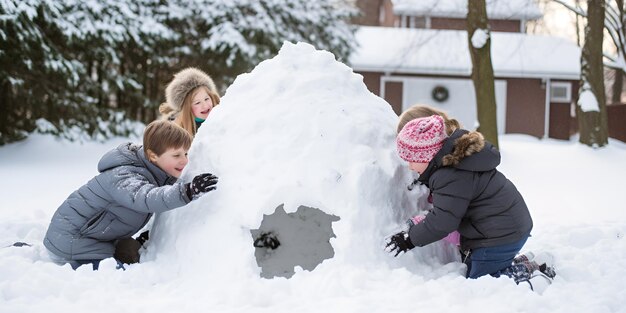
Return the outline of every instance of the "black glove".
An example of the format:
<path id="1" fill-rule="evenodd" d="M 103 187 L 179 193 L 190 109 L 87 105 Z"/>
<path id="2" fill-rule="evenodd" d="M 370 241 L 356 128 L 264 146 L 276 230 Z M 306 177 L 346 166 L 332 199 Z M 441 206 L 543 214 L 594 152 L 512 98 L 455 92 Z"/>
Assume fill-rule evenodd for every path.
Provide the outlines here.
<path id="1" fill-rule="evenodd" d="M 149 239 L 149 230 L 145 230 L 147 231 L 142 232 L 139 236 L 135 238 L 142 246 L 146 241 L 150 240 Z"/>
<path id="2" fill-rule="evenodd" d="M 255 239 L 254 244 L 253 242 L 254 247 L 261 248 L 267 248 L 272 250 L 277 248 L 281 245 L 276 236 L 276 235 L 271 232 L 267 232 L 269 233 L 262 233 L 259 237 Z"/>
<path id="3" fill-rule="evenodd" d="M 187 194 L 189 197 L 191 199 L 202 194 L 216 189 L 216 184 L 218 179 L 215 175 L 208 173 L 204 173 L 194 177 L 191 183 L 187 184 Z"/>
<path id="4" fill-rule="evenodd" d="M 125 238 L 127 239 L 122 239 L 118 241 L 115 247 L 114 258 L 119 261 L 125 264 L 129 264 L 138 263 L 140 259 L 139 250 L 141 248 L 141 244 L 136 240 L 132 238 Z"/>
<path id="5" fill-rule="evenodd" d="M 404 231 L 402 231 L 393 235 L 387 239 L 387 243 L 385 249 L 387 252 L 392 253 L 395 251 L 394 257 L 397 257 L 401 253 L 403 253 L 414 248 L 415 246 L 410 240 L 408 233 Z"/>

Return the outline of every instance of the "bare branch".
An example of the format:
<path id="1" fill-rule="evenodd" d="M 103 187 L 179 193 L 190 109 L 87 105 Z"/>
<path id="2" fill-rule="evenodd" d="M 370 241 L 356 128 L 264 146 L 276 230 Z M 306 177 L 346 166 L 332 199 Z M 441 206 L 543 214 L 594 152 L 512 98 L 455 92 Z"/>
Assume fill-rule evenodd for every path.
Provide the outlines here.
<path id="1" fill-rule="evenodd" d="M 553 0 L 553 1 L 562 5 L 571 11 L 578 15 L 583 17 L 587 17 L 587 12 L 582 9 L 583 8 L 577 7 L 576 7 L 568 3 L 567 3 L 563 0 Z"/>
<path id="2" fill-rule="evenodd" d="M 620 70 L 625 73 L 626 73 L 626 69 L 624 66 L 623 62 L 619 62 L 617 58 L 617 56 L 612 56 L 605 53 L 604 52 L 603 56 L 606 60 L 603 61 L 603 65 L 608 68 Z"/>
<path id="3" fill-rule="evenodd" d="M 610 24 L 610 22 L 605 19 L 605 28 L 609 34 L 612 40 L 616 46 L 623 46 L 621 41 L 620 38 L 619 31 L 620 27 Z"/>
<path id="4" fill-rule="evenodd" d="M 623 0 L 616 0 L 616 3 L 609 3 L 612 1 L 608 0 L 606 1 L 605 20 L 605 28 L 610 36 L 614 44 L 618 51 L 618 55 L 624 60 L 626 60 L 626 45 L 624 21 L 623 22 L 624 13 Z"/>
<path id="5" fill-rule="evenodd" d="M 605 58 L 612 62 L 613 63 L 606 63 L 604 64 L 610 67 L 615 68 L 616 68 L 617 60 L 617 56 L 615 55 L 610 55 L 605 52 L 603 54 L 604 58 Z"/>
<path id="6" fill-rule="evenodd" d="M 619 29 L 620 19 L 619 14 L 620 13 L 616 11 L 616 9 L 610 6 L 607 6 L 605 13 L 605 15 L 606 19 L 610 20 L 614 25 L 615 29 Z"/>

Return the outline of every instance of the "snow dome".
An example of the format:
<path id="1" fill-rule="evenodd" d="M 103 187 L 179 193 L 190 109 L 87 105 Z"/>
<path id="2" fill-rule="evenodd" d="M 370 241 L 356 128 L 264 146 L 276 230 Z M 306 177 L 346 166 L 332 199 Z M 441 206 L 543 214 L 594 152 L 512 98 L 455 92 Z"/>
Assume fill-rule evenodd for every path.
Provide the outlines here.
<path id="1" fill-rule="evenodd" d="M 188 182 L 197 174 L 209 172 L 219 176 L 217 189 L 192 202 L 186 207 L 160 215 L 155 222 L 150 245 L 142 260 L 153 260 L 177 275 L 210 276 L 212 280 L 234 280 L 245 277 L 297 277 L 300 272 L 322 273 L 344 266 L 376 265 L 391 259 L 382 249 L 383 238 L 396 229 L 399 222 L 416 213 L 416 200 L 422 190 L 408 191 L 406 187 L 412 177 L 405 164 L 397 155 L 395 145 L 396 115 L 388 103 L 368 91 L 361 77 L 345 65 L 335 60 L 330 52 L 316 50 L 310 45 L 285 43 L 277 56 L 261 63 L 250 73 L 240 75 L 228 89 L 220 104 L 199 129 L 189 153 L 190 161 L 181 178 Z M 261 244 L 267 234 L 277 241 L 275 246 L 269 248 Z"/>

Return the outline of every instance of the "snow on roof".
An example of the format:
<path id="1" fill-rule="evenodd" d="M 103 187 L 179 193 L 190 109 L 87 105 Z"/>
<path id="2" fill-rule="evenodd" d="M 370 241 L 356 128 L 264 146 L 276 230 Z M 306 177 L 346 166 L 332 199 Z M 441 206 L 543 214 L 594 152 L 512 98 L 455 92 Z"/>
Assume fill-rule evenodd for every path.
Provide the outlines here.
<path id="1" fill-rule="evenodd" d="M 466 31 L 375 27 L 362 26 L 355 35 L 359 46 L 350 58 L 350 63 L 355 71 L 395 72 L 402 73 L 469 76 L 472 68 Z M 580 79 L 580 62 L 581 48 L 563 38 L 515 33 L 492 32 L 491 54 L 495 77 L 530 77 L 572 79 Z"/>
<path id="2" fill-rule="evenodd" d="M 392 0 L 394 13 L 398 15 L 408 15 L 427 16 L 442 17 L 465 18 L 467 14 L 467 0 Z M 541 18 L 543 15 L 536 3 L 536 0 L 486 0 L 487 10 L 488 17 L 494 19 L 522 19 L 533 20 Z"/>

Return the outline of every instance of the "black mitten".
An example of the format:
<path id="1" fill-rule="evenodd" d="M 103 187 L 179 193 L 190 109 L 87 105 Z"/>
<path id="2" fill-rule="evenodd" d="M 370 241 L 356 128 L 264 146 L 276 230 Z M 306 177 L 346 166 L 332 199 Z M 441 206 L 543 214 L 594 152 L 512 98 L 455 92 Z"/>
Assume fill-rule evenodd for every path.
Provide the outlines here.
<path id="1" fill-rule="evenodd" d="M 195 197 L 205 193 L 216 189 L 216 184 L 218 179 L 215 175 L 208 173 L 204 173 L 194 177 L 191 183 L 187 184 L 187 194 L 191 200 Z"/>
<path id="2" fill-rule="evenodd" d="M 149 230 L 145 230 L 147 231 L 142 232 L 139 236 L 135 238 L 142 246 L 146 241 L 150 240 L 149 239 Z"/>
<path id="3" fill-rule="evenodd" d="M 138 263 L 140 259 L 139 250 L 141 248 L 141 244 L 136 240 L 132 238 L 125 238 L 127 239 L 122 239 L 118 241 L 115 248 L 114 257 L 117 260 L 125 264 L 129 264 Z"/>
<path id="4" fill-rule="evenodd" d="M 280 242 L 278 240 L 276 235 L 271 232 L 267 232 L 269 233 L 262 233 L 259 237 L 255 239 L 254 244 L 253 242 L 254 247 L 261 248 L 275 249 L 279 247 L 280 246 Z"/>
<path id="5" fill-rule="evenodd" d="M 395 251 L 394 257 L 397 257 L 401 253 L 403 253 L 414 248 L 415 246 L 410 240 L 408 233 L 404 231 L 402 231 L 393 235 L 387 239 L 387 243 L 385 249 L 387 252 L 392 253 Z"/>

